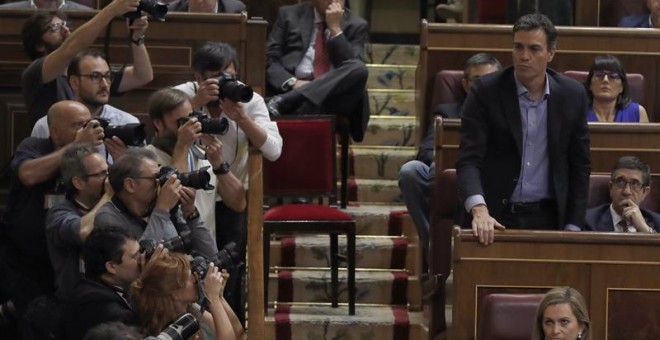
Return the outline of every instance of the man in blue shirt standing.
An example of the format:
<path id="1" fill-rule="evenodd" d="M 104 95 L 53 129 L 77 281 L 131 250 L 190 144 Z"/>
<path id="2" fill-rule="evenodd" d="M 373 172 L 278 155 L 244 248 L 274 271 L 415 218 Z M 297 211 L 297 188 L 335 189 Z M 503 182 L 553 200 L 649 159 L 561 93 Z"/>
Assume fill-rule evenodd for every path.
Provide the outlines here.
<path id="1" fill-rule="evenodd" d="M 513 27 L 514 36 L 512 56 L 513 66 L 498 72 L 487 75 L 475 81 L 464 105 L 462 113 L 461 138 L 457 168 L 459 187 L 467 215 L 463 221 L 463 226 L 471 229 L 482 244 L 487 245 L 493 242 L 495 229 L 516 228 L 529 228 L 551 230 L 580 230 L 584 223 L 590 172 L 589 143 L 588 127 L 585 114 L 588 101 L 584 87 L 579 83 L 547 68 L 556 51 L 556 29 L 548 18 L 540 14 L 530 14 L 520 18 Z"/>

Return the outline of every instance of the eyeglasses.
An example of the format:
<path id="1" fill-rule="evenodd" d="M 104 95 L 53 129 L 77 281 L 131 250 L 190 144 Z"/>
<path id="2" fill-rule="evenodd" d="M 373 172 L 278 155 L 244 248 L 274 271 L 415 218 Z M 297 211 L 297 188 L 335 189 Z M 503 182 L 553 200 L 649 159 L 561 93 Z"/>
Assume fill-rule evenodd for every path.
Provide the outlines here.
<path id="1" fill-rule="evenodd" d="M 619 189 L 623 189 L 627 186 L 625 185 L 630 185 L 630 188 L 635 191 L 639 191 L 645 186 L 639 181 L 634 179 L 630 181 L 628 181 L 622 177 L 617 177 L 619 178 L 614 179 L 614 183 Z"/>
<path id="2" fill-rule="evenodd" d="M 59 33 L 62 28 L 63 27 L 68 28 L 68 24 L 67 21 L 60 21 L 62 22 L 52 23 L 48 25 L 47 26 L 48 30 L 49 30 L 54 33 Z"/>
<path id="3" fill-rule="evenodd" d="M 77 76 L 84 77 L 88 77 L 93 83 L 98 84 L 100 83 L 103 78 L 107 81 L 105 82 L 111 83 L 113 79 L 113 75 L 110 71 L 104 74 L 98 72 L 94 72 L 90 74 L 81 74 Z"/>
<path id="4" fill-rule="evenodd" d="M 609 79 L 615 80 L 616 79 L 621 79 L 621 75 L 617 72 L 607 71 L 601 70 L 599 71 L 594 71 L 593 74 L 594 77 L 600 80 L 603 80 L 606 75 Z"/>
<path id="5" fill-rule="evenodd" d="M 87 174 L 83 176 L 84 178 L 95 177 L 105 178 L 108 177 L 108 170 L 103 170 L 96 173 L 88 174 Z"/>

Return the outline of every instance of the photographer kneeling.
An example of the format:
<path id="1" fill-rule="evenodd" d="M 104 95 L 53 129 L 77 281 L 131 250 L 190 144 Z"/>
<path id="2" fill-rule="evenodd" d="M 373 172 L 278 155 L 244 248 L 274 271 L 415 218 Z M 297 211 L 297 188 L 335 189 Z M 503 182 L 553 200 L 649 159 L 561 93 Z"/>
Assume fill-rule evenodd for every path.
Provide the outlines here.
<path id="1" fill-rule="evenodd" d="M 141 149 L 130 149 L 115 162 L 109 169 L 109 181 L 115 193 L 111 201 L 107 203 L 98 210 L 94 222 L 95 228 L 116 225 L 123 226 L 140 239 L 169 240 L 179 236 L 189 238 L 192 252 L 210 258 L 217 254 L 218 250 L 212 235 L 201 219 L 194 203 L 195 189 L 183 186 L 173 171 L 166 169 L 161 177 L 161 169 L 152 151 Z"/>
<path id="2" fill-rule="evenodd" d="M 130 295 L 135 304 L 141 325 L 146 335 L 155 336 L 167 327 L 169 323 L 187 312 L 191 313 L 199 320 L 202 339 L 210 340 L 243 339 L 247 337 L 237 317 L 222 296 L 223 291 L 227 276 L 218 269 L 213 263 L 209 264 L 207 272 L 199 272 L 189 261 L 185 254 L 171 253 L 166 249 L 159 247 L 154 251 L 153 255 L 146 264 L 140 276 L 131 286 Z M 204 311 L 204 307 L 208 307 L 208 312 Z"/>

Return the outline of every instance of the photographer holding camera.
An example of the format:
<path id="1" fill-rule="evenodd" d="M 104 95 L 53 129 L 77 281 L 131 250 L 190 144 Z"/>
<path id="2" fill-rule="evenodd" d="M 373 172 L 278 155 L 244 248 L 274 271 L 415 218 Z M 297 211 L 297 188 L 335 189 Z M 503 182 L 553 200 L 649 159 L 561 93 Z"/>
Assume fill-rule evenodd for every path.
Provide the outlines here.
<path id="1" fill-rule="evenodd" d="M 109 105 L 110 89 L 113 83 L 113 75 L 103 53 L 94 49 L 86 49 L 75 56 L 69 65 L 67 73 L 68 81 L 76 100 L 88 108 L 95 119 L 101 118 L 114 126 L 122 126 L 128 124 L 140 124 L 139 120 L 133 115 Z M 118 136 L 106 136 L 104 144 L 100 146 L 99 151 L 110 163 L 121 155 L 127 149 L 125 144 Z M 34 125 L 31 136 L 36 137 L 47 138 L 49 135 L 46 117 L 42 117 Z"/>
<path id="2" fill-rule="evenodd" d="M 5 228 L 0 233 L 0 272 L 4 278 L 0 282 L 0 300 L 13 300 L 19 317 L 21 317 L 28 303 L 38 296 L 51 294 L 53 289 L 53 272 L 46 247 L 45 219 L 47 210 L 64 197 L 56 185 L 60 171 L 63 154 L 71 147 L 72 143 L 89 143 L 98 145 L 102 142 L 103 130 L 95 124 L 89 124 L 91 117 L 89 110 L 82 104 L 72 101 L 60 101 L 50 108 L 48 114 L 50 139 L 29 137 L 20 143 L 11 162 L 11 175 L 7 210 L 4 216 Z"/>
<path id="3" fill-rule="evenodd" d="M 80 269 L 80 252 L 83 244 L 92 230 L 96 211 L 104 204 L 111 199 L 113 192 L 107 180 L 108 172 L 108 164 L 92 144 L 74 144 L 64 152 L 61 162 L 61 175 L 65 190 L 65 200 L 52 207 L 46 215 L 46 242 L 50 258 L 55 275 L 55 295 L 59 301 L 66 302 L 71 293 L 74 286 L 82 276 Z"/>
<path id="4" fill-rule="evenodd" d="M 154 151 L 160 165 L 171 165 L 181 172 L 195 171 L 206 167 L 209 175 L 211 184 L 216 186 L 215 190 L 197 190 L 195 197 L 195 204 L 207 227 L 214 231 L 216 223 L 216 196 L 227 197 L 226 204 L 233 210 L 240 211 L 244 210 L 246 205 L 245 192 L 241 182 L 229 171 L 228 163 L 224 162 L 221 152 L 223 145 L 212 133 L 219 134 L 226 132 L 228 124 L 220 124 L 221 120 L 189 117 L 193 110 L 188 97 L 183 91 L 167 88 L 155 92 L 150 98 L 148 104 L 148 111 L 155 131 L 155 135 L 147 149 Z M 199 140 L 203 142 L 201 146 L 194 143 Z"/>
<path id="5" fill-rule="evenodd" d="M 130 294 L 137 310 L 141 326 L 146 335 L 155 336 L 167 327 L 169 323 L 187 312 L 191 313 L 199 320 L 200 328 L 198 335 L 203 334 L 203 339 L 229 340 L 244 339 L 246 335 L 237 317 L 222 296 L 227 277 L 226 273 L 221 272 L 213 263 L 209 264 L 208 271 L 205 276 L 201 273 L 196 272 L 185 255 L 170 252 L 166 249 L 158 248 L 146 264 L 139 278 L 131 284 Z M 203 297 L 209 301 L 199 303 Z M 202 307 L 208 307 L 208 312 Z"/>
<path id="6" fill-rule="evenodd" d="M 139 251 L 139 244 L 131 232 L 122 226 L 95 227 L 89 235 L 83 247 L 82 256 L 85 266 L 85 278 L 79 281 L 67 302 L 66 313 L 64 313 L 64 334 L 63 339 L 72 340 L 79 340 L 83 338 L 87 331 L 103 323 L 117 321 L 130 325 L 138 325 L 138 317 L 130 302 L 127 294 L 130 284 L 140 276 L 140 266 L 144 260 Z"/>
<path id="7" fill-rule="evenodd" d="M 140 239 L 169 240 L 185 232 L 190 237 L 192 252 L 210 258 L 218 252 L 213 236 L 202 220 L 195 206 L 195 189 L 183 186 L 175 173 L 166 172 L 165 176 L 161 176 L 161 169 L 153 152 L 146 149 L 129 149 L 109 167 L 109 183 L 115 193 L 111 200 L 99 209 L 94 220 L 94 227 L 117 225 L 123 226 Z"/>
<path id="8" fill-rule="evenodd" d="M 239 67 L 236 51 L 228 44 L 220 42 L 206 42 L 194 52 L 192 64 L 195 81 L 185 83 L 174 87 L 183 91 L 191 97 L 192 107 L 215 119 L 227 119 L 229 127 L 226 134 L 216 136 L 222 143 L 222 158 L 229 166 L 229 171 L 237 177 L 246 191 L 248 183 L 248 170 L 247 166 L 249 147 L 250 143 L 258 148 L 266 159 L 273 162 L 279 158 L 282 148 L 282 141 L 276 122 L 271 121 L 266 105 L 262 96 L 247 89 L 246 86 L 236 80 Z M 231 197 L 219 192 L 219 198 L 215 210 L 216 222 L 215 226 L 218 248 L 222 248 L 231 242 L 238 244 L 243 260 L 245 255 L 247 216 L 243 208 L 236 209 L 230 205 Z M 241 285 L 242 273 L 233 273 L 226 291 L 234 296 L 225 295 L 230 304 L 242 321 L 244 317 Z"/>
<path id="9" fill-rule="evenodd" d="M 48 108 L 57 101 L 74 98 L 72 90 L 65 76 L 69 64 L 78 53 L 92 45 L 96 39 L 116 16 L 135 12 L 139 5 L 140 0 L 114 0 L 72 33 L 65 14 L 59 11 L 38 12 L 25 21 L 21 32 L 24 50 L 33 61 L 22 74 L 22 90 L 27 110 L 34 122 L 45 115 Z M 127 24 L 130 34 L 127 39 L 130 46 L 133 64 L 113 73 L 115 81 L 109 92 L 113 95 L 140 87 L 153 79 L 153 72 L 148 52 L 144 44 L 144 36 L 148 26 L 147 16 L 144 16 Z"/>

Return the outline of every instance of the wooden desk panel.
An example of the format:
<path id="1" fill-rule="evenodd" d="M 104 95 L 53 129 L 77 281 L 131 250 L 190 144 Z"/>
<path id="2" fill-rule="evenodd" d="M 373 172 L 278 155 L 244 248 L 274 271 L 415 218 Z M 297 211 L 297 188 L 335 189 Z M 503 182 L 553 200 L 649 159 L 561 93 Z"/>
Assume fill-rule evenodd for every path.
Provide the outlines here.
<path id="1" fill-rule="evenodd" d="M 635 301 L 638 309 L 657 315 L 660 283 L 660 236 L 654 235 L 579 232 L 524 231 L 510 230 L 496 234 L 495 243 L 485 248 L 467 231 L 456 228 L 454 232 L 453 264 L 454 292 L 452 325 L 448 339 L 474 339 L 479 316 L 477 307 L 484 292 L 532 292 L 557 286 L 570 286 L 580 291 L 587 301 L 591 315 L 593 339 L 620 339 L 615 334 L 627 334 L 630 339 L 636 323 L 625 321 L 640 317 L 638 310 L 630 315 L 630 300 Z M 646 330 L 654 330 L 658 327 L 657 318 L 646 323 Z"/>

